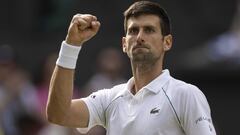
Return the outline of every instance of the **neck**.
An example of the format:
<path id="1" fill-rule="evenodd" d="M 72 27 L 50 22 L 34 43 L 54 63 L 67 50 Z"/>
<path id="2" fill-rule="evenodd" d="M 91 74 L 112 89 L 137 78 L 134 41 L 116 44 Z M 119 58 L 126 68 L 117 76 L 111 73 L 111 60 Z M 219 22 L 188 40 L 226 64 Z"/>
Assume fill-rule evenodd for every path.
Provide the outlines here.
<path id="1" fill-rule="evenodd" d="M 146 63 L 137 63 L 131 62 L 133 75 L 135 83 L 134 87 L 131 92 L 134 94 L 136 94 L 138 91 L 149 83 L 162 73 L 162 62 L 160 61 L 155 62 L 157 63 L 150 63 L 152 64 Z"/>

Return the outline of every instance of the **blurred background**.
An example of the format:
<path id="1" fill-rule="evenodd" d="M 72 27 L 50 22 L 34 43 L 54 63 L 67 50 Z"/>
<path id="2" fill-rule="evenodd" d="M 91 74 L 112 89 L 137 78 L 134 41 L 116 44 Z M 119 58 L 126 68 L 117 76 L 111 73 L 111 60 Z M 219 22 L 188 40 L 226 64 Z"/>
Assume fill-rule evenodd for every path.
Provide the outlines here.
<path id="1" fill-rule="evenodd" d="M 117 1 L 109 0 L 27 0 L 20 1 L 16 0 L 1 0 L 0 5 L 0 118 L 0 135 L 78 135 L 75 129 L 71 129 L 49 124 L 45 118 L 45 108 L 48 91 L 49 80 L 52 73 L 61 43 L 65 38 L 69 24 L 73 15 L 77 13 L 87 13 L 96 15 L 101 23 L 101 27 L 99 33 L 91 40 L 85 44 L 81 51 L 78 61 L 75 83 L 74 98 L 84 97 L 98 88 L 108 88 L 114 85 L 128 80 L 131 76 L 131 70 L 129 61 L 126 55 L 121 52 L 121 39 L 124 35 L 123 26 L 123 13 L 134 0 Z M 174 44 L 172 50 L 167 54 L 165 62 L 165 68 L 168 68 L 174 77 L 196 85 L 202 90 L 208 99 L 211 109 L 215 127 L 219 135 L 230 135 L 238 133 L 238 128 L 240 109 L 239 82 L 240 84 L 240 0 L 203 0 L 152 0 L 158 2 L 167 10 L 172 22 L 172 30 L 174 38 Z M 104 134 L 103 129 L 97 129 L 90 134 Z"/>

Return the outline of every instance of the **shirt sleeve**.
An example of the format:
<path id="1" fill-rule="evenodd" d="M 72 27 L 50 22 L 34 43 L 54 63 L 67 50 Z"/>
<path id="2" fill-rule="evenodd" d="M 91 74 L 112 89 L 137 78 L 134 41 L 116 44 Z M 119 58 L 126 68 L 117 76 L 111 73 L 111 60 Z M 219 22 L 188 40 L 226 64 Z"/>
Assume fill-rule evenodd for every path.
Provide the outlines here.
<path id="1" fill-rule="evenodd" d="M 108 99 L 107 92 L 109 90 L 105 89 L 104 90 L 100 90 L 96 92 L 92 93 L 92 94 L 85 98 L 83 98 L 83 100 L 86 104 L 88 108 L 89 112 L 89 120 L 88 127 L 86 128 L 78 128 L 78 131 L 82 133 L 86 133 L 93 127 L 97 125 L 100 125 L 105 127 L 105 112 L 104 112 L 108 102 L 107 99 Z"/>
<path id="2" fill-rule="evenodd" d="M 187 89 L 184 92 L 182 98 L 183 103 L 181 104 L 183 105 L 181 113 L 182 115 L 181 119 L 184 130 L 186 134 L 187 135 L 216 135 L 215 129 L 212 121 L 210 108 L 207 100 L 205 96 L 197 87 L 192 85 L 188 85 Z"/>

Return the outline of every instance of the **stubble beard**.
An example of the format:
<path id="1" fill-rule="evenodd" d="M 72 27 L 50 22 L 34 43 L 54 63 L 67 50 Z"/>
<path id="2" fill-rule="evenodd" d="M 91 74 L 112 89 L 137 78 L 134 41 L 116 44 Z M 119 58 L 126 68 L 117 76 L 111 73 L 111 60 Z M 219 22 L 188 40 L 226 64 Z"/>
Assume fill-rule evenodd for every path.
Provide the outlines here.
<path id="1" fill-rule="evenodd" d="M 140 53 L 132 54 L 132 61 L 135 63 L 146 63 L 152 61 L 153 57 L 153 54 L 148 52 L 149 53 Z"/>
<path id="2" fill-rule="evenodd" d="M 158 60 L 160 57 L 155 56 L 152 52 L 142 52 L 140 53 L 132 54 L 132 60 L 131 58 L 132 64 L 134 64 L 136 66 L 143 68 L 141 69 L 149 68 L 155 64 Z"/>

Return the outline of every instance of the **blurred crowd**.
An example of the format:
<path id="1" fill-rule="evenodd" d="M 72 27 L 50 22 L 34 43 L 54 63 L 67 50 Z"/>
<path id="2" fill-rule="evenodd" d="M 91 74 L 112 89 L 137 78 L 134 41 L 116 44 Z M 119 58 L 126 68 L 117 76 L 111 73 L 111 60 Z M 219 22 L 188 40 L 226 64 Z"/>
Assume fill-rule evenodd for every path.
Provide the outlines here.
<path id="1" fill-rule="evenodd" d="M 211 69 L 216 70 L 222 70 L 226 71 L 226 70 L 230 71 L 233 70 L 239 71 L 240 63 L 240 1 L 238 1 L 237 6 L 236 11 L 233 17 L 233 19 L 227 31 L 226 31 L 207 41 L 206 42 L 192 48 L 190 48 L 181 54 L 180 58 L 182 59 L 181 63 L 185 63 L 186 64 L 182 64 L 182 68 L 196 70 L 202 70 L 206 69 L 211 70 Z"/>
<path id="2" fill-rule="evenodd" d="M 45 110 L 47 101 L 49 84 L 58 54 L 54 53 L 49 54 L 41 65 L 37 74 L 33 75 L 29 72 L 20 67 L 17 62 L 17 58 L 16 54 L 11 46 L 7 45 L 1 45 L 0 48 L 0 135 L 82 135 L 75 129 L 58 126 L 50 123 L 46 120 Z M 122 58 L 122 54 L 114 48 L 107 48 L 102 50 L 98 56 L 94 69 L 95 69 L 95 73 L 84 86 L 75 86 L 73 98 L 78 98 L 89 95 L 91 93 L 97 90 L 105 88 L 109 88 L 116 84 L 125 82 L 125 78 L 123 76 L 123 69 L 124 63 Z M 102 135 L 106 134 L 104 127 L 97 126 L 92 129 L 87 135 Z"/>

